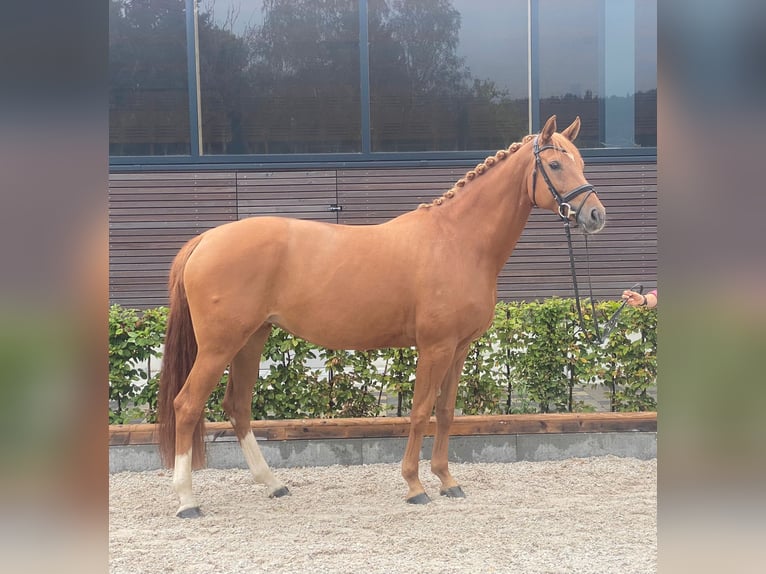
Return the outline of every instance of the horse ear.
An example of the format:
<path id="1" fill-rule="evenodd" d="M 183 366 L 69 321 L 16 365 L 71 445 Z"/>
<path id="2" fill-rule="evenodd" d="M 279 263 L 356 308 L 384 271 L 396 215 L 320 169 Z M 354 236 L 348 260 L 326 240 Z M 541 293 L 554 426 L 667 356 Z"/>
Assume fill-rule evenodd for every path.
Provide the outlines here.
<path id="1" fill-rule="evenodd" d="M 579 133 L 581 125 L 581 121 L 579 116 L 577 116 L 570 126 L 560 133 L 564 136 L 570 141 L 574 141 Z"/>
<path id="2" fill-rule="evenodd" d="M 556 116 L 552 115 L 546 122 L 543 128 L 540 133 L 539 137 L 539 141 L 540 145 L 544 145 L 551 140 L 553 134 L 556 130 Z"/>

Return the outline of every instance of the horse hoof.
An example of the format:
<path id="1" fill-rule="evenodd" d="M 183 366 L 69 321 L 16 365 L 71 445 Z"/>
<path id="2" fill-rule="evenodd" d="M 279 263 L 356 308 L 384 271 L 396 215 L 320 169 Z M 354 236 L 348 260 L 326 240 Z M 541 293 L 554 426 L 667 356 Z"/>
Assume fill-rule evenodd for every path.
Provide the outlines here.
<path id="1" fill-rule="evenodd" d="M 190 507 L 177 512 L 176 516 L 180 518 L 199 518 L 203 515 L 199 507 Z"/>
<path id="2" fill-rule="evenodd" d="M 406 498 L 406 502 L 410 504 L 420 504 L 418 505 L 428 504 L 431 500 L 429 496 L 424 492 L 414 496 L 407 499 Z"/>
<path id="3" fill-rule="evenodd" d="M 454 486 L 440 491 L 440 494 L 449 498 L 465 498 L 466 496 L 461 487 L 459 486 Z"/>
<path id="4" fill-rule="evenodd" d="M 269 498 L 279 498 L 284 496 L 288 496 L 291 494 L 287 487 L 283 486 L 269 495 Z"/>

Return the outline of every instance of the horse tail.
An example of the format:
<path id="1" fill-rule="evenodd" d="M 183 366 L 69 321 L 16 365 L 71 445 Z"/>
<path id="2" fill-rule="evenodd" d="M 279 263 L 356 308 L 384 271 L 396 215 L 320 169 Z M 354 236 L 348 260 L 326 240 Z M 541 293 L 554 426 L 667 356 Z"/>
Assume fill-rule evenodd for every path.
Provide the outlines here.
<path id="1" fill-rule="evenodd" d="M 160 376 L 158 401 L 159 449 L 162 461 L 166 467 L 173 468 L 175 460 L 176 419 L 175 415 L 174 400 L 185 383 L 194 363 L 197 353 L 197 345 L 183 279 L 184 270 L 189 257 L 201 239 L 201 234 L 187 242 L 176 255 L 169 274 L 169 294 L 170 306 L 167 324 L 162 365 Z M 201 414 L 192 434 L 192 467 L 197 468 L 204 466 L 204 418 Z"/>

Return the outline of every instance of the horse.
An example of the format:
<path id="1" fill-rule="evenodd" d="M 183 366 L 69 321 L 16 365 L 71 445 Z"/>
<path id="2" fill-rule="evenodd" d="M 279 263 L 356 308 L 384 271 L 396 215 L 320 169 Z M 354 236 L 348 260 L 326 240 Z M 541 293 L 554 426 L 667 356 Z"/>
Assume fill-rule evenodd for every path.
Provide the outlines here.
<path id="1" fill-rule="evenodd" d="M 158 397 L 159 447 L 164 464 L 173 469 L 172 483 L 180 502 L 176 515 L 185 519 L 202 515 L 192 490 L 192 470 L 204 466 L 204 405 L 228 366 L 229 376 L 222 405 L 232 425 L 254 480 L 267 486 L 270 498 L 291 494 L 269 469 L 251 430 L 251 401 L 264 346 L 273 325 L 324 348 L 358 350 L 415 346 L 418 356 L 408 438 L 400 469 L 408 488 L 405 501 L 416 505 L 431 502 L 419 478 L 418 465 L 423 436 L 433 411 L 437 417 L 430 469 L 441 480 L 440 495 L 459 499 L 466 495 L 448 469 L 448 444 L 459 379 L 469 348 L 491 325 L 496 301 L 497 277 L 512 252 L 534 206 L 552 211 L 587 234 L 597 233 L 605 225 L 605 208 L 584 176 L 584 161 L 573 143 L 580 129 L 579 117 L 561 133 L 556 132 L 556 116 L 550 117 L 538 135 L 530 135 L 482 161 L 439 198 L 381 224 L 351 226 L 277 217 L 254 217 L 223 224 L 192 238 L 177 253 L 169 274 L 170 306 Z"/>

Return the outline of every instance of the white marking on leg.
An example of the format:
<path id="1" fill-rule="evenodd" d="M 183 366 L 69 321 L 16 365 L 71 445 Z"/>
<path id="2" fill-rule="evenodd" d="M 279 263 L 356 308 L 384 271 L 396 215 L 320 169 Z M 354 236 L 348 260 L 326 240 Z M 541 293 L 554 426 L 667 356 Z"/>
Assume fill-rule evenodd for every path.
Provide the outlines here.
<path id="1" fill-rule="evenodd" d="M 192 468 L 192 452 L 191 448 L 186 454 L 176 455 L 173 476 L 173 485 L 180 501 L 180 505 L 177 513 L 189 508 L 193 508 L 198 506 L 192 492 L 192 478 L 191 474 Z"/>
<path id="2" fill-rule="evenodd" d="M 255 480 L 260 483 L 267 485 L 272 493 L 282 488 L 283 484 L 274 476 L 263 456 L 255 438 L 252 432 L 248 432 L 243 439 L 240 440 L 240 444 L 247 463 Z"/>

